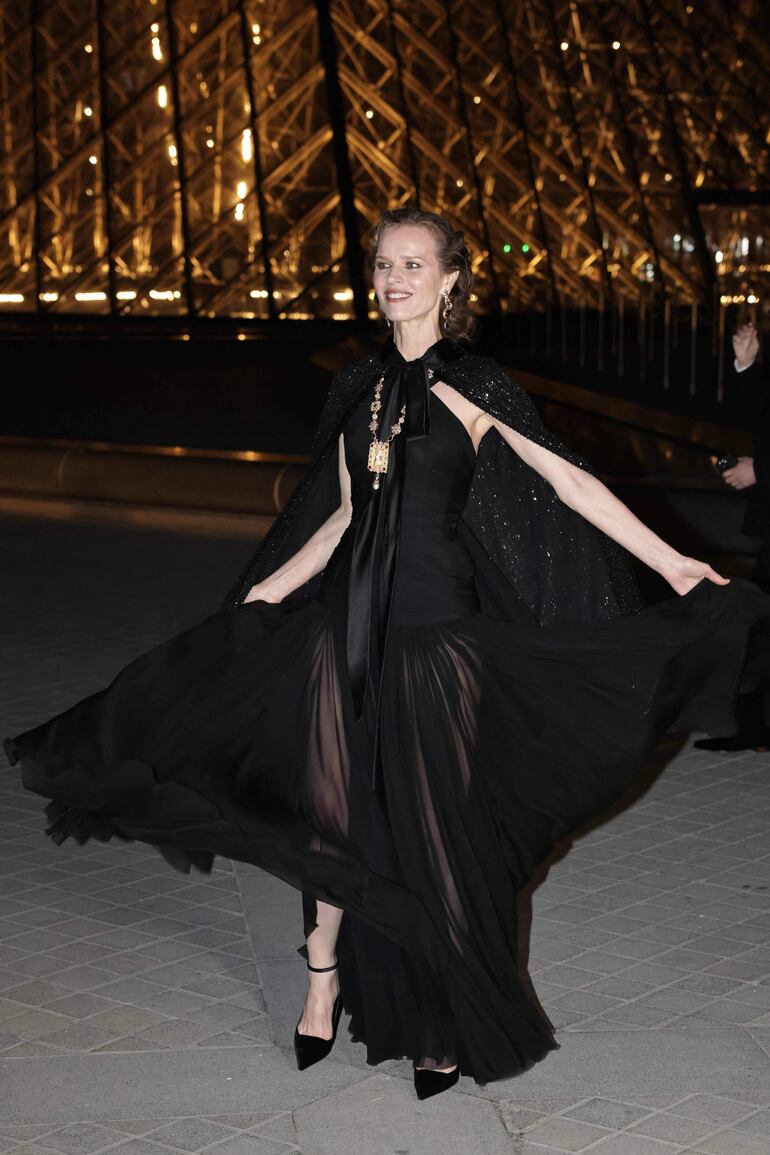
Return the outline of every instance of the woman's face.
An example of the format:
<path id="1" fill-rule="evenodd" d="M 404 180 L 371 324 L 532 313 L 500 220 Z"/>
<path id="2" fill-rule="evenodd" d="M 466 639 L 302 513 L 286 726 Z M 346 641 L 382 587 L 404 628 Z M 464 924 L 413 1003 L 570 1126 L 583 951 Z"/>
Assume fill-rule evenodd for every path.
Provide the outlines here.
<path id="1" fill-rule="evenodd" d="M 411 322 L 435 314 L 437 323 L 442 290 L 451 288 L 458 275 L 456 271 L 445 274 L 441 271 L 436 250 L 436 240 L 432 231 L 423 225 L 404 224 L 385 227 L 381 235 L 374 263 L 373 285 L 380 307 L 387 318 L 393 323 Z"/>

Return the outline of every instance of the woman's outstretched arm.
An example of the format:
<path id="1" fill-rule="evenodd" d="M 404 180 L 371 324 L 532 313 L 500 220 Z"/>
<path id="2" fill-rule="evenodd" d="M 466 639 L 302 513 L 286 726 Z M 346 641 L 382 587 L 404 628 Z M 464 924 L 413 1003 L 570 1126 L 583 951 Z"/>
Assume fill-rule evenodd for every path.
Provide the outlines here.
<path id="1" fill-rule="evenodd" d="M 291 558 L 261 582 L 253 586 L 245 598 L 244 603 L 259 600 L 278 602 L 324 569 L 350 521 L 352 512 L 350 479 L 345 460 L 343 435 L 340 435 L 338 453 L 341 501 L 338 508 Z"/>
<path id="2" fill-rule="evenodd" d="M 704 578 L 720 585 L 728 584 L 729 579 L 723 577 L 705 563 L 679 553 L 636 517 L 599 479 L 518 433 L 504 423 L 490 418 L 496 429 L 516 453 L 550 483 L 562 501 L 663 577 L 678 594 L 685 594 Z"/>

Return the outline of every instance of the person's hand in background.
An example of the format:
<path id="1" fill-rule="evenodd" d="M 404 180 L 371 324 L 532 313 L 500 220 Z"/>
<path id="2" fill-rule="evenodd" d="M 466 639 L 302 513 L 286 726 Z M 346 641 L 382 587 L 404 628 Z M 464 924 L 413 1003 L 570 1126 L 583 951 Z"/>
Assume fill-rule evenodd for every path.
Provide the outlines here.
<path id="1" fill-rule="evenodd" d="M 749 368 L 757 358 L 760 346 L 757 331 L 753 324 L 747 323 L 738 326 L 732 340 L 733 350 L 735 355 L 736 367 L 739 371 Z"/>
<path id="2" fill-rule="evenodd" d="M 757 480 L 754 468 L 754 461 L 753 457 L 747 456 L 740 456 L 736 465 L 725 470 L 722 475 L 725 482 L 732 487 L 738 490 L 744 489 L 756 484 Z"/>

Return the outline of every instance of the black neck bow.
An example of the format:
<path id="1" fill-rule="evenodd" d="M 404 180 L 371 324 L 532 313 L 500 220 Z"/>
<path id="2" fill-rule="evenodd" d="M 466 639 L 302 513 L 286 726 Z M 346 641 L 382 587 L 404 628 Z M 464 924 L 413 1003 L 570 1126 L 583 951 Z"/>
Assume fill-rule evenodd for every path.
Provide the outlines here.
<path id="1" fill-rule="evenodd" d="M 402 432 L 407 440 L 430 435 L 429 393 L 431 380 L 437 379 L 437 374 L 444 365 L 462 355 L 463 350 L 454 340 L 441 338 L 426 350 L 421 357 L 408 361 L 403 358 L 391 335 L 380 350 L 379 361 L 385 372 L 383 395 L 389 387 L 402 396 L 397 412 L 405 401 L 406 405 L 406 416 Z"/>

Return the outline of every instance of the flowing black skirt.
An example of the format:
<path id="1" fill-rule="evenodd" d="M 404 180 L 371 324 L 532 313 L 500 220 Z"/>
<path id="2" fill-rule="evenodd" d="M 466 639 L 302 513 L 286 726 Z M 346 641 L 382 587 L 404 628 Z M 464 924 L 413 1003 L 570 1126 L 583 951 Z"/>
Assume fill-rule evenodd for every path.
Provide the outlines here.
<path id="1" fill-rule="evenodd" d="M 551 845 L 619 798 L 664 731 L 672 729 L 728 733 L 735 731 L 734 697 L 768 672 L 766 649 L 752 640 L 752 627 L 770 614 L 770 600 L 749 582 L 734 580 L 726 588 L 707 583 L 631 617 L 582 626 L 552 627 L 494 620 L 477 612 L 445 623 L 391 626 L 378 704 L 370 696 L 362 719 L 355 721 L 347 680 L 344 619 L 321 600 L 256 602 L 219 612 L 133 661 L 104 689 L 51 720 L 4 743 L 11 763 L 20 762 L 24 786 L 48 798 L 49 833 L 54 839 L 122 836 L 154 844 L 178 869 L 209 869 L 214 853 L 261 866 L 305 893 L 344 909 L 339 947 L 341 984 L 354 1038 L 365 1041 L 370 1064 L 392 1057 L 456 1056 L 463 1071 L 482 1083 L 519 1073 L 556 1046 L 549 1023 L 527 992 L 517 969 L 515 896 Z"/>

